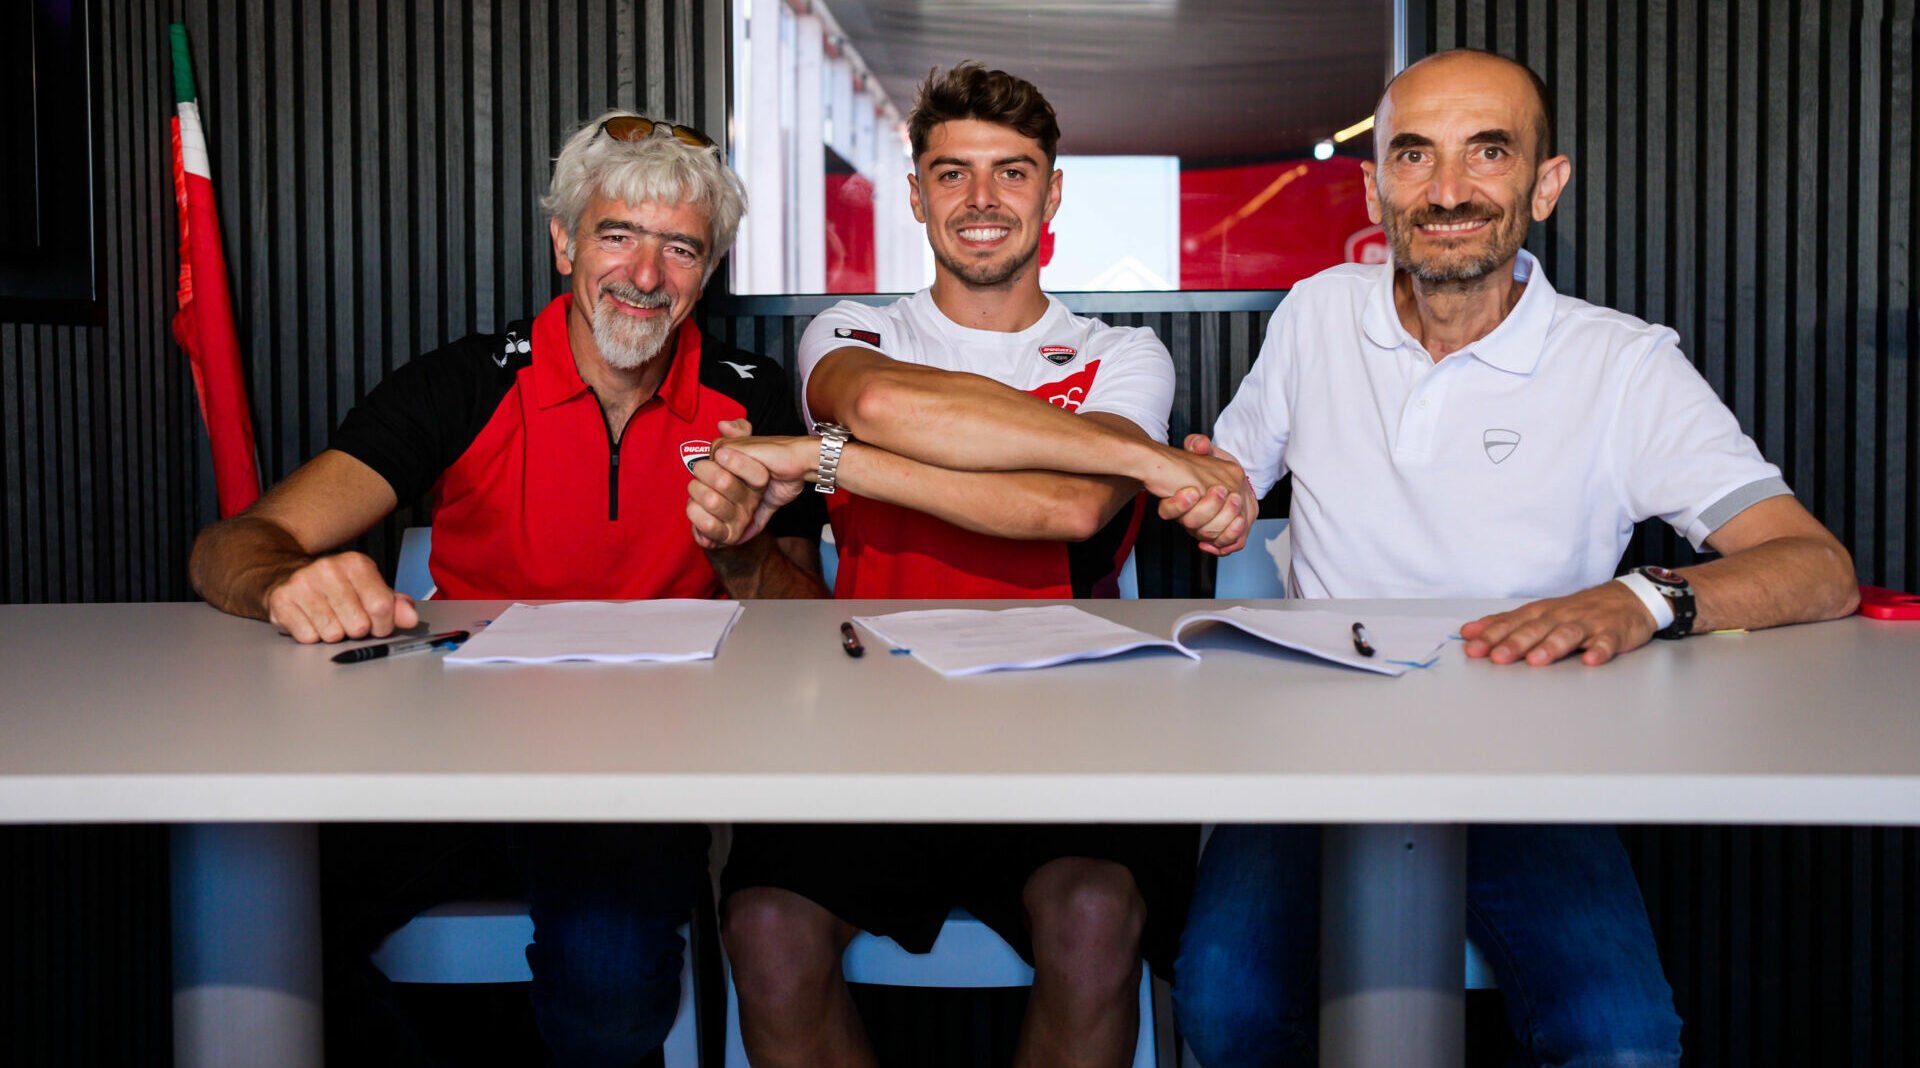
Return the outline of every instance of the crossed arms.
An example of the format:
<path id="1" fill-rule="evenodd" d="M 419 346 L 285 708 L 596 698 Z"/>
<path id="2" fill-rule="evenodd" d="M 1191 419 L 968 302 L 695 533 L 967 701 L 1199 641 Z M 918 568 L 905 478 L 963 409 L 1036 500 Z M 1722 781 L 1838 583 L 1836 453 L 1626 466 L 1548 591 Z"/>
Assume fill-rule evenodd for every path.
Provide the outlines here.
<path id="1" fill-rule="evenodd" d="M 846 425 L 855 437 L 842 454 L 837 481 L 856 494 L 928 513 L 968 530 L 1014 539 L 1081 540 L 1092 536 L 1142 488 L 1162 499 L 1213 499 L 1245 524 L 1249 509 L 1243 472 L 1231 460 L 1162 446 L 1126 417 L 1100 412 L 1075 414 L 982 376 L 905 363 L 866 348 L 845 347 L 823 356 L 806 382 L 808 407 L 818 418 Z M 803 491 L 816 474 L 819 443 L 815 437 L 736 437 L 715 441 L 714 464 L 695 464 L 688 515 L 701 535 L 723 545 L 755 535 L 775 509 Z"/>

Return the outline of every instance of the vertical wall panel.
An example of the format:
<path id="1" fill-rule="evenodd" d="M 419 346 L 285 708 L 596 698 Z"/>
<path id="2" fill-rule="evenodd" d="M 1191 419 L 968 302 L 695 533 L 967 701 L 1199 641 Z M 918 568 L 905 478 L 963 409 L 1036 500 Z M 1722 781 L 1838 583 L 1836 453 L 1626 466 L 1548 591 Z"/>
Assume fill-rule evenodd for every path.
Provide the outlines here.
<path id="1" fill-rule="evenodd" d="M 1530 64 L 1554 89 L 1561 149 L 1572 157 L 1576 177 L 1554 218 L 1529 241 L 1558 289 L 1666 324 L 1808 506 L 1852 549 L 1863 581 L 1910 589 L 1920 582 L 1920 501 L 1915 478 L 1912 279 L 1914 273 L 1913 0 L 1439 0 L 1428 9 L 1429 49 L 1488 45 Z M 1886 829 L 1636 828 L 1627 834 L 1686 1026 L 1686 1060 L 1691 1065 L 1912 1064 L 1916 1055 L 1915 831 Z M 1686 548 L 1659 524 L 1648 524 L 1629 555 L 1636 559 L 1684 559 Z"/>

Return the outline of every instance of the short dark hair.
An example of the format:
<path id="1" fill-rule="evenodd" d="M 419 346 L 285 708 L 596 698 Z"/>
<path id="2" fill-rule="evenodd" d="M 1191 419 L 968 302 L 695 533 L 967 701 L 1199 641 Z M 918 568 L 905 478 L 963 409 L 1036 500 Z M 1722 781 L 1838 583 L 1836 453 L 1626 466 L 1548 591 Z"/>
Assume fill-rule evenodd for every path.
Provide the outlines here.
<path id="1" fill-rule="evenodd" d="M 1537 161 L 1545 160 L 1553 154 L 1555 123 L 1551 93 L 1545 81 L 1531 68 L 1510 57 L 1485 49 L 1462 47 L 1439 52 L 1411 64 L 1400 73 L 1426 62 L 1450 57 L 1475 56 L 1494 59 L 1517 68 L 1525 73 L 1534 91 L 1541 121 L 1536 141 Z M 1382 102 L 1400 74 L 1396 74 L 1387 84 L 1381 96 Z"/>
<path id="2" fill-rule="evenodd" d="M 1039 143 L 1047 157 L 1049 168 L 1055 163 L 1059 129 L 1054 110 L 1035 85 L 1001 70 L 990 70 L 977 63 L 966 60 L 943 74 L 935 67 L 919 87 L 908 125 L 911 146 L 916 162 L 924 154 L 931 131 L 944 122 L 972 119 L 1006 126 Z"/>

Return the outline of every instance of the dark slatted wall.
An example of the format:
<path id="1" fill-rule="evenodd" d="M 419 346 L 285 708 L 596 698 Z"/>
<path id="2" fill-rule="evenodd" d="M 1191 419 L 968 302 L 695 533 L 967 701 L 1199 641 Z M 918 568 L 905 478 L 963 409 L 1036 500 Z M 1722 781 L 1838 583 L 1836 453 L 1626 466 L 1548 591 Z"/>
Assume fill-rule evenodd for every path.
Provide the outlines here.
<path id="1" fill-rule="evenodd" d="M 94 4 L 94 28 L 101 71 L 97 119 L 104 131 L 100 169 L 105 213 L 99 225 L 107 301 L 105 326 L 82 327 L 0 323 L 0 436 L 6 493 L 0 499 L 0 596 L 9 602 L 164 599 L 185 596 L 185 556 L 195 529 L 193 502 L 198 466 L 189 374 L 168 333 L 176 258 L 168 128 L 172 98 L 164 19 L 155 0 L 125 4 Z"/>
<path id="2" fill-rule="evenodd" d="M 1666 0 L 1440 0 L 1425 8 L 1414 54 L 1461 45 L 1490 48 L 1526 61 L 1553 86 L 1562 149 L 1572 157 L 1576 178 L 1553 219 L 1531 241 L 1557 288 L 1676 327 L 1686 349 L 1810 508 L 1853 550 L 1863 580 L 1908 589 L 1920 584 L 1920 473 L 1915 434 L 1920 384 L 1914 380 L 1915 166 L 1912 0 Z M 1683 1017 L 1689 1065 L 1909 1065 L 1920 1063 L 1920 839 L 1913 830 L 1644 828 L 1627 832 Z M 1652 560 L 1680 558 L 1683 549 L 1664 528 L 1647 527 L 1632 554 Z"/>

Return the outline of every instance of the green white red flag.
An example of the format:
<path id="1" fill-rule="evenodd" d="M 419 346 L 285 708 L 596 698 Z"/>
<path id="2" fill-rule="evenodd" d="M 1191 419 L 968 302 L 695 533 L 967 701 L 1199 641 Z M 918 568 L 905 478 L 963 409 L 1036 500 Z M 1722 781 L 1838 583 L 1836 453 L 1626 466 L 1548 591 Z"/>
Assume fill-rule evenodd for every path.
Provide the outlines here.
<path id="1" fill-rule="evenodd" d="M 172 322 L 174 336 L 189 357 L 201 410 L 209 435 L 221 517 L 233 515 L 249 506 L 260 494 L 254 438 L 204 138 L 184 24 L 171 25 L 171 45 L 177 108 L 172 123 L 173 171 L 180 230 L 179 309 Z"/>

